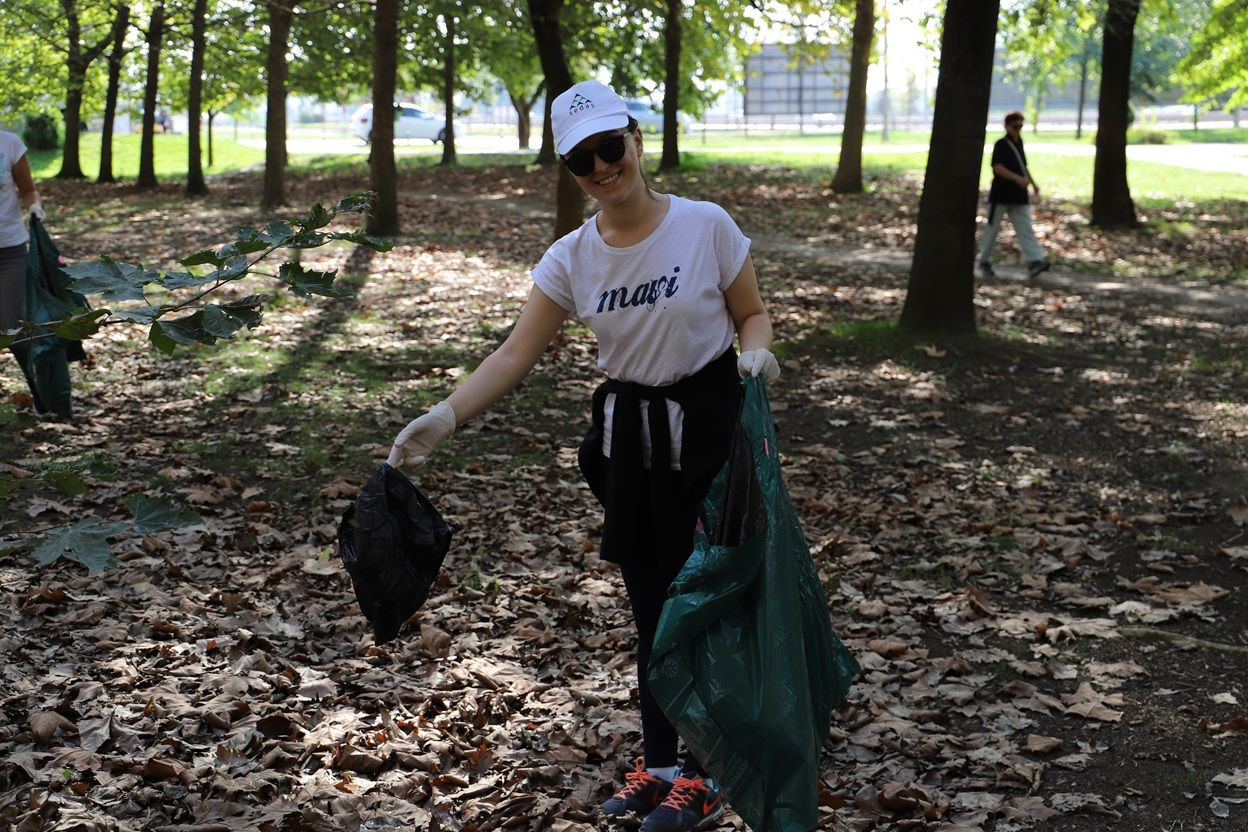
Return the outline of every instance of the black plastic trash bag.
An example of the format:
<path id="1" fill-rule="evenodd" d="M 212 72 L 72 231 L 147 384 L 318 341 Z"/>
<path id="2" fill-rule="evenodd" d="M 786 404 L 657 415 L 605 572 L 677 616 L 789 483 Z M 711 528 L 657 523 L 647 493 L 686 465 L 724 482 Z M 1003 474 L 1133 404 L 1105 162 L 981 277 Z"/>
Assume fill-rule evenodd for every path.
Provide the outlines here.
<path id="1" fill-rule="evenodd" d="M 42 323 L 66 319 L 74 309 L 87 308 L 88 304 L 82 295 L 67 288 L 67 279 L 61 268 L 60 254 L 41 222 L 34 215 L 30 219 L 30 234 L 24 304 L 20 317 L 27 322 Z M 59 337 L 44 337 L 12 348 L 29 385 L 37 412 L 50 412 L 67 419 L 72 415 L 70 377 L 67 362 L 85 359 L 85 354 L 80 341 L 63 339 Z"/>
<path id="2" fill-rule="evenodd" d="M 424 604 L 450 545 L 451 530 L 432 503 L 396 468 L 384 462 L 368 481 L 352 506 L 345 512 L 338 529 L 339 555 L 350 575 L 361 610 L 372 626 L 375 642 L 379 644 L 394 640 L 404 622 Z"/>
<path id="3" fill-rule="evenodd" d="M 694 551 L 673 584 L 658 627 L 647 676 L 654 696 L 693 753 L 722 788 L 728 802 L 754 832 L 808 832 L 818 826 L 817 780 L 821 746 L 828 735 L 831 713 L 843 700 L 859 666 L 831 630 L 827 601 L 781 475 L 774 427 L 762 379 L 748 378 L 739 429 L 727 463 L 718 474 L 703 505 Z"/>

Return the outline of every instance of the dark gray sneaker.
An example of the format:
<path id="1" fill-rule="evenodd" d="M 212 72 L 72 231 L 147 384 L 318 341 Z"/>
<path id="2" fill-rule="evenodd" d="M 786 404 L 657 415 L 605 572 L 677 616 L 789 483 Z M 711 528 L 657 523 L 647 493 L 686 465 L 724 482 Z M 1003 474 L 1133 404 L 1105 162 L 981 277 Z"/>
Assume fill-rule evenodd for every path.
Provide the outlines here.
<path id="1" fill-rule="evenodd" d="M 645 818 L 667 798 L 672 788 L 672 784 L 647 773 L 642 757 L 638 757 L 635 761 L 633 771 L 627 772 L 625 785 L 616 794 L 600 805 L 600 809 L 603 815 L 612 820 L 630 820 L 635 823 Z"/>
<path id="2" fill-rule="evenodd" d="M 1041 273 L 1050 269 L 1051 265 L 1047 260 L 1040 260 L 1036 261 L 1033 261 L 1027 264 L 1028 276 L 1030 278 L 1034 278 Z"/>
<path id="3" fill-rule="evenodd" d="M 978 270 L 981 276 L 986 277 L 996 277 L 995 271 L 991 263 L 987 261 L 980 261 L 978 264 Z"/>

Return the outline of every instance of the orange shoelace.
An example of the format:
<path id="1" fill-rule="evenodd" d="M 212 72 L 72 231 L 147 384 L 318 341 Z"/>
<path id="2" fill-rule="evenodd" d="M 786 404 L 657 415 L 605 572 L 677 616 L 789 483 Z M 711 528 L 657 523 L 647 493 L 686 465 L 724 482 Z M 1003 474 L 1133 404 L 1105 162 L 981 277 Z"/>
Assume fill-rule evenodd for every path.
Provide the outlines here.
<path id="1" fill-rule="evenodd" d="M 709 794 L 710 789 L 701 777 L 678 777 L 675 781 L 671 791 L 661 805 L 676 810 L 680 812 L 700 795 Z"/>

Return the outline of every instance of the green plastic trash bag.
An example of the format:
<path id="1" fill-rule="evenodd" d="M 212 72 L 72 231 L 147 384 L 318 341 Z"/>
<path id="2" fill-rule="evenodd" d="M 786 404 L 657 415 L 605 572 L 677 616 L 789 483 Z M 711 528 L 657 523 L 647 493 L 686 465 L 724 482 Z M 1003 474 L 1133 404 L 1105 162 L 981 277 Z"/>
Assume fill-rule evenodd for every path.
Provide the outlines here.
<path id="1" fill-rule="evenodd" d="M 26 291 L 21 319 L 34 323 L 64 320 L 76 309 L 87 308 L 87 302 L 82 295 L 67 288 L 67 280 L 61 268 L 60 254 L 41 222 L 33 215 L 30 220 L 30 238 L 27 259 Z M 68 362 L 82 360 L 86 356 L 80 342 L 49 336 L 12 347 L 30 387 L 38 412 L 51 412 L 66 419 L 72 415 L 71 386 Z"/>
<path id="2" fill-rule="evenodd" d="M 818 825 L 817 778 L 821 747 L 828 733 L 832 711 L 843 701 L 859 666 L 831 630 L 827 601 L 781 475 L 774 427 L 762 379 L 747 379 L 742 414 L 729 459 L 716 478 L 705 501 L 693 553 L 673 583 L 659 623 L 648 673 L 652 693 L 690 749 L 721 787 L 728 802 L 754 832 L 808 832 Z"/>

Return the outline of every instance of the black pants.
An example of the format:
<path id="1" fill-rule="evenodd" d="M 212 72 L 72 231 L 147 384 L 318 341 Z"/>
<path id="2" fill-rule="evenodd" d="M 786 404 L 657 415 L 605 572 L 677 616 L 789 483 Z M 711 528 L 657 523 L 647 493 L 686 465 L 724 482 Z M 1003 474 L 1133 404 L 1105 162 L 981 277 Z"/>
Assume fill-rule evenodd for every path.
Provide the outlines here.
<path id="1" fill-rule="evenodd" d="M 23 243 L 16 246 L 0 247 L 0 330 L 14 328 L 22 315 L 25 294 L 27 245 Z"/>
<path id="2" fill-rule="evenodd" d="M 621 572 L 627 591 L 637 631 L 637 674 L 643 737 L 643 755 L 648 768 L 662 768 L 676 765 L 678 760 L 678 734 L 655 700 L 649 688 L 647 673 L 656 631 L 671 579 L 652 567 L 634 561 L 621 564 Z M 681 771 L 700 775 L 704 774 L 701 765 L 691 753 L 687 753 Z"/>

